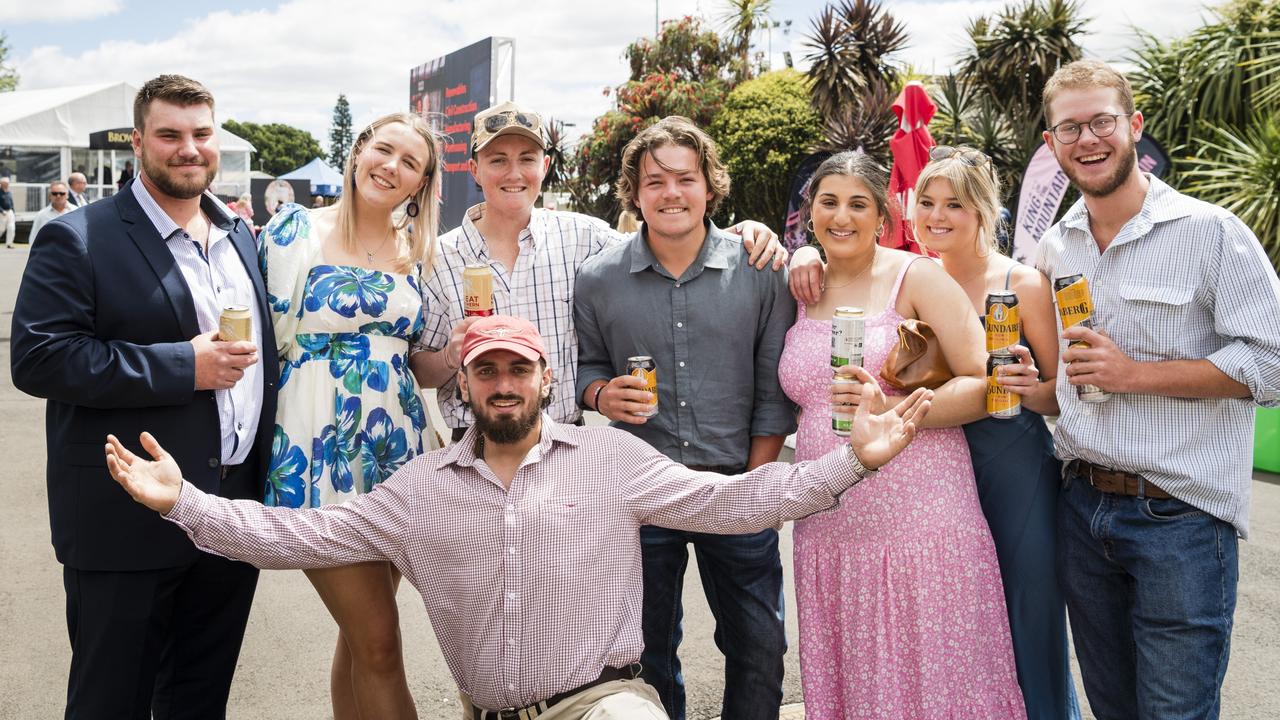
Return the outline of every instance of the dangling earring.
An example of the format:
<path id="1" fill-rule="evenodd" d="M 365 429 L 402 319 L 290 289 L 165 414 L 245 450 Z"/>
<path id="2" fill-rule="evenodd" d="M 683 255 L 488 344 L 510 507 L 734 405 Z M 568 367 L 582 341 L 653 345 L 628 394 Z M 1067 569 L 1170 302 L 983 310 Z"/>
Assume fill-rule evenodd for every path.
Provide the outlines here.
<path id="1" fill-rule="evenodd" d="M 416 200 L 411 199 L 405 209 L 405 214 L 411 218 L 416 218 L 419 213 L 419 206 Z"/>

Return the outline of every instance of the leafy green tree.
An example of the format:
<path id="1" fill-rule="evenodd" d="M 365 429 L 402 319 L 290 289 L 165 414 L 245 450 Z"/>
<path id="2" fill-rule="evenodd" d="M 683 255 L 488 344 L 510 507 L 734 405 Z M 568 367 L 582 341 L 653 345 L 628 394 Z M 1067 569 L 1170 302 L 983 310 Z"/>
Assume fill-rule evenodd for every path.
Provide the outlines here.
<path id="1" fill-rule="evenodd" d="M 0 92 L 6 92 L 16 90 L 20 78 L 16 70 L 11 67 L 8 63 L 8 56 L 11 49 L 8 43 L 7 34 L 0 32 Z"/>
<path id="2" fill-rule="evenodd" d="M 756 31 L 766 26 L 769 21 L 768 15 L 773 0 L 724 0 L 725 12 L 720 16 L 719 21 L 728 39 L 727 44 L 730 50 L 736 57 L 734 72 L 739 81 L 752 78 L 756 73 L 756 69 L 751 61 L 750 52 L 751 39 Z"/>
<path id="3" fill-rule="evenodd" d="M 1136 103 L 1145 116 L 1147 132 L 1168 145 L 1172 159 L 1172 182 L 1186 192 L 1235 212 L 1258 236 L 1276 267 L 1280 270 L 1280 121 L 1280 0 L 1236 0 L 1219 7 L 1214 20 L 1183 37 L 1162 42 L 1148 34 L 1135 56 L 1136 70 L 1131 73 Z"/>
<path id="4" fill-rule="evenodd" d="M 730 93 L 710 129 L 732 178 L 732 188 L 728 203 L 735 219 L 755 219 L 780 230 L 784 225 L 792 174 L 799 163 L 822 137 L 822 122 L 810 103 L 810 82 L 804 74 L 791 69 L 766 73 L 741 84 Z"/>
<path id="5" fill-rule="evenodd" d="M 345 94 L 339 94 L 333 112 L 329 138 L 330 152 L 330 164 L 341 172 L 345 167 L 346 160 L 353 142 L 350 106 Z"/>
<path id="6" fill-rule="evenodd" d="M 888 142 L 897 124 L 891 108 L 903 70 L 888 57 L 908 44 L 905 27 L 875 0 L 843 0 L 827 5 L 812 22 L 810 32 L 805 38 L 805 45 L 812 49 L 809 54 L 812 103 L 823 119 L 825 140 L 821 147 L 836 152 L 847 149 L 861 149 L 886 163 L 889 159 Z"/>
<path id="7" fill-rule="evenodd" d="M 664 23 L 657 39 L 643 38 L 631 44 L 625 51 L 631 70 L 630 80 L 614 89 L 615 108 L 596 119 L 591 130 L 580 141 L 571 164 L 571 173 L 566 185 L 576 208 L 581 212 L 612 221 L 622 209 L 612 190 L 621 169 L 622 152 L 626 144 L 645 128 L 667 115 L 684 115 L 702 127 L 709 126 L 733 84 L 733 53 L 714 31 L 706 30 L 697 18 L 687 17 Z"/>
<path id="8" fill-rule="evenodd" d="M 309 132 L 280 123 L 259 124 L 228 119 L 221 124 L 223 128 L 249 141 L 255 148 L 251 163 L 252 167 L 275 176 L 289 172 L 324 154 L 317 140 Z"/>

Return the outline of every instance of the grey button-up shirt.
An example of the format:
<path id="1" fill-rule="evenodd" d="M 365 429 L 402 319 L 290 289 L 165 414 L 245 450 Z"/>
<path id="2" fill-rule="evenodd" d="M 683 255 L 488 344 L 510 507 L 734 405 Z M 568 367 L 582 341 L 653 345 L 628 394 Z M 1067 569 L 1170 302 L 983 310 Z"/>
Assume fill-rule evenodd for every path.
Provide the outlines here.
<path id="1" fill-rule="evenodd" d="M 707 235 L 697 258 L 679 278 L 674 278 L 656 259 L 641 232 L 627 243 L 608 248 L 587 262 L 578 273 L 575 292 L 575 321 L 579 348 L 576 396 L 581 403 L 584 390 L 593 382 L 625 374 L 628 357 L 642 354 L 655 358 L 660 412 L 642 425 L 615 423 L 682 464 L 740 466 L 747 462 L 751 436 L 785 436 L 796 429 L 794 409 L 780 387 L 776 371 L 786 332 L 795 318 L 796 304 L 788 289 L 786 273 L 751 268 L 741 240 L 709 224 Z"/>

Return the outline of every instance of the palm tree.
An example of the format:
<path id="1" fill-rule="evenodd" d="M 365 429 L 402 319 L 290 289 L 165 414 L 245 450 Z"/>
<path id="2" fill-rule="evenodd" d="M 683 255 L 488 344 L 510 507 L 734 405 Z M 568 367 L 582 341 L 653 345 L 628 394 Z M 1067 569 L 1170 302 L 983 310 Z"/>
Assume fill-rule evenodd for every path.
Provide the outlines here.
<path id="1" fill-rule="evenodd" d="M 1186 192 L 1230 210 L 1251 228 L 1267 250 L 1273 265 L 1280 267 L 1280 121 L 1274 113 L 1254 115 L 1243 131 L 1217 126 L 1205 126 L 1206 134 L 1201 138 L 1202 148 L 1196 157 L 1183 159 L 1180 177 Z"/>
<path id="2" fill-rule="evenodd" d="M 727 10 L 719 17 L 719 23 L 729 39 L 729 46 L 738 57 L 736 72 L 739 81 L 750 79 L 754 74 L 750 60 L 750 47 L 752 38 L 756 31 L 768 24 L 768 15 L 773 0 L 723 0 Z"/>

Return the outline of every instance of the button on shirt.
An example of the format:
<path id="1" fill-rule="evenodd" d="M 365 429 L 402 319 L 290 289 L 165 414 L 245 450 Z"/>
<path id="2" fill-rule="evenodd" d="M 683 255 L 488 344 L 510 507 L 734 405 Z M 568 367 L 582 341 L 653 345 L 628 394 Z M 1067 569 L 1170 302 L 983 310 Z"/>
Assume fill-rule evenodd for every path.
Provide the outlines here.
<path id="1" fill-rule="evenodd" d="M 211 194 L 206 193 L 204 207 L 211 200 L 217 212 L 209 214 L 208 251 L 165 213 L 147 191 L 142 181 L 131 183 L 132 192 L 172 254 L 191 295 L 201 333 L 218 330 L 221 309 L 234 305 L 249 307 L 253 315 L 254 341 L 259 348 L 263 347 L 263 319 L 259 311 L 251 278 L 229 235 L 236 217 Z M 261 362 L 245 368 L 244 376 L 229 390 L 214 390 L 221 432 L 221 463 L 226 464 L 242 464 L 252 449 L 261 411 L 263 384 Z"/>
<path id="2" fill-rule="evenodd" d="M 750 533 L 832 507 L 838 495 L 858 480 L 843 448 L 809 464 L 770 463 L 744 476 L 694 472 L 672 462 L 635 437 L 608 427 L 580 428 L 554 423 L 544 414 L 540 440 L 519 467 L 508 491 L 474 450 L 477 432 L 473 427 L 459 443 L 415 458 L 372 491 L 344 504 L 298 510 L 210 496 L 185 483 L 169 518 L 183 527 L 199 548 L 273 569 L 326 567 L 388 559 L 421 594 L 448 666 L 461 691 L 484 709 L 525 707 L 595 679 L 605 666 L 627 666 L 641 655 L 642 564 L 638 534 L 641 524 L 724 534 Z"/>
<path id="3" fill-rule="evenodd" d="M 1179 193 L 1150 175 L 1150 187 L 1142 207 L 1101 254 L 1090 231 L 1087 208 L 1081 200 L 1041 240 L 1035 264 L 1050 280 L 1082 272 L 1088 280 L 1094 306 L 1095 326 L 1105 331 L 1125 354 L 1139 362 L 1206 358 L 1231 378 L 1247 386 L 1253 402 L 1269 407 L 1280 405 L 1280 282 L 1253 233 L 1230 212 Z M 1241 536 L 1247 538 L 1254 414 L 1250 399 L 1187 399 L 1138 394 L 1112 394 L 1108 401 L 1094 405 L 1079 400 L 1060 360 L 1056 392 L 1061 411 L 1055 434 L 1055 450 L 1064 461 L 1076 458 L 1144 476 L 1175 497 L 1235 526 Z"/>
<path id="4" fill-rule="evenodd" d="M 460 227 L 441 236 L 432 275 L 422 288 L 426 324 L 421 344 L 432 351 L 446 347 L 452 328 L 464 318 L 462 271 L 467 264 L 484 264 L 492 269 L 494 276 L 494 312 L 521 317 L 535 324 L 548 350 L 548 361 L 555 381 L 549 413 L 559 422 L 574 422 L 581 414 L 573 394 L 576 379 L 577 353 L 573 312 L 574 279 L 582 263 L 609 245 L 624 242 L 626 238 L 600 220 L 575 213 L 533 209 L 529 225 L 518 235 L 519 251 L 514 269 L 508 269 L 490 256 L 485 241 L 474 223 L 484 215 L 484 202 L 469 209 Z M 474 419 L 456 394 L 456 384 L 452 379 L 438 389 L 438 400 L 445 423 L 452 428 L 468 427 Z"/>
<path id="5" fill-rule="evenodd" d="M 796 305 L 787 287 L 787 273 L 753 269 L 740 241 L 709 224 L 705 241 L 696 259 L 678 280 L 662 267 L 639 232 L 627 244 L 611 247 L 586 264 L 578 275 L 575 306 L 579 351 L 577 395 L 580 399 L 591 382 L 626 374 L 629 356 L 650 355 L 655 362 L 660 410 L 643 425 L 614 424 L 645 440 L 673 460 L 691 465 L 739 467 L 747 464 L 752 436 L 784 436 L 796 430 L 795 411 L 778 382 L 777 367 L 786 332 L 795 319 Z"/>

